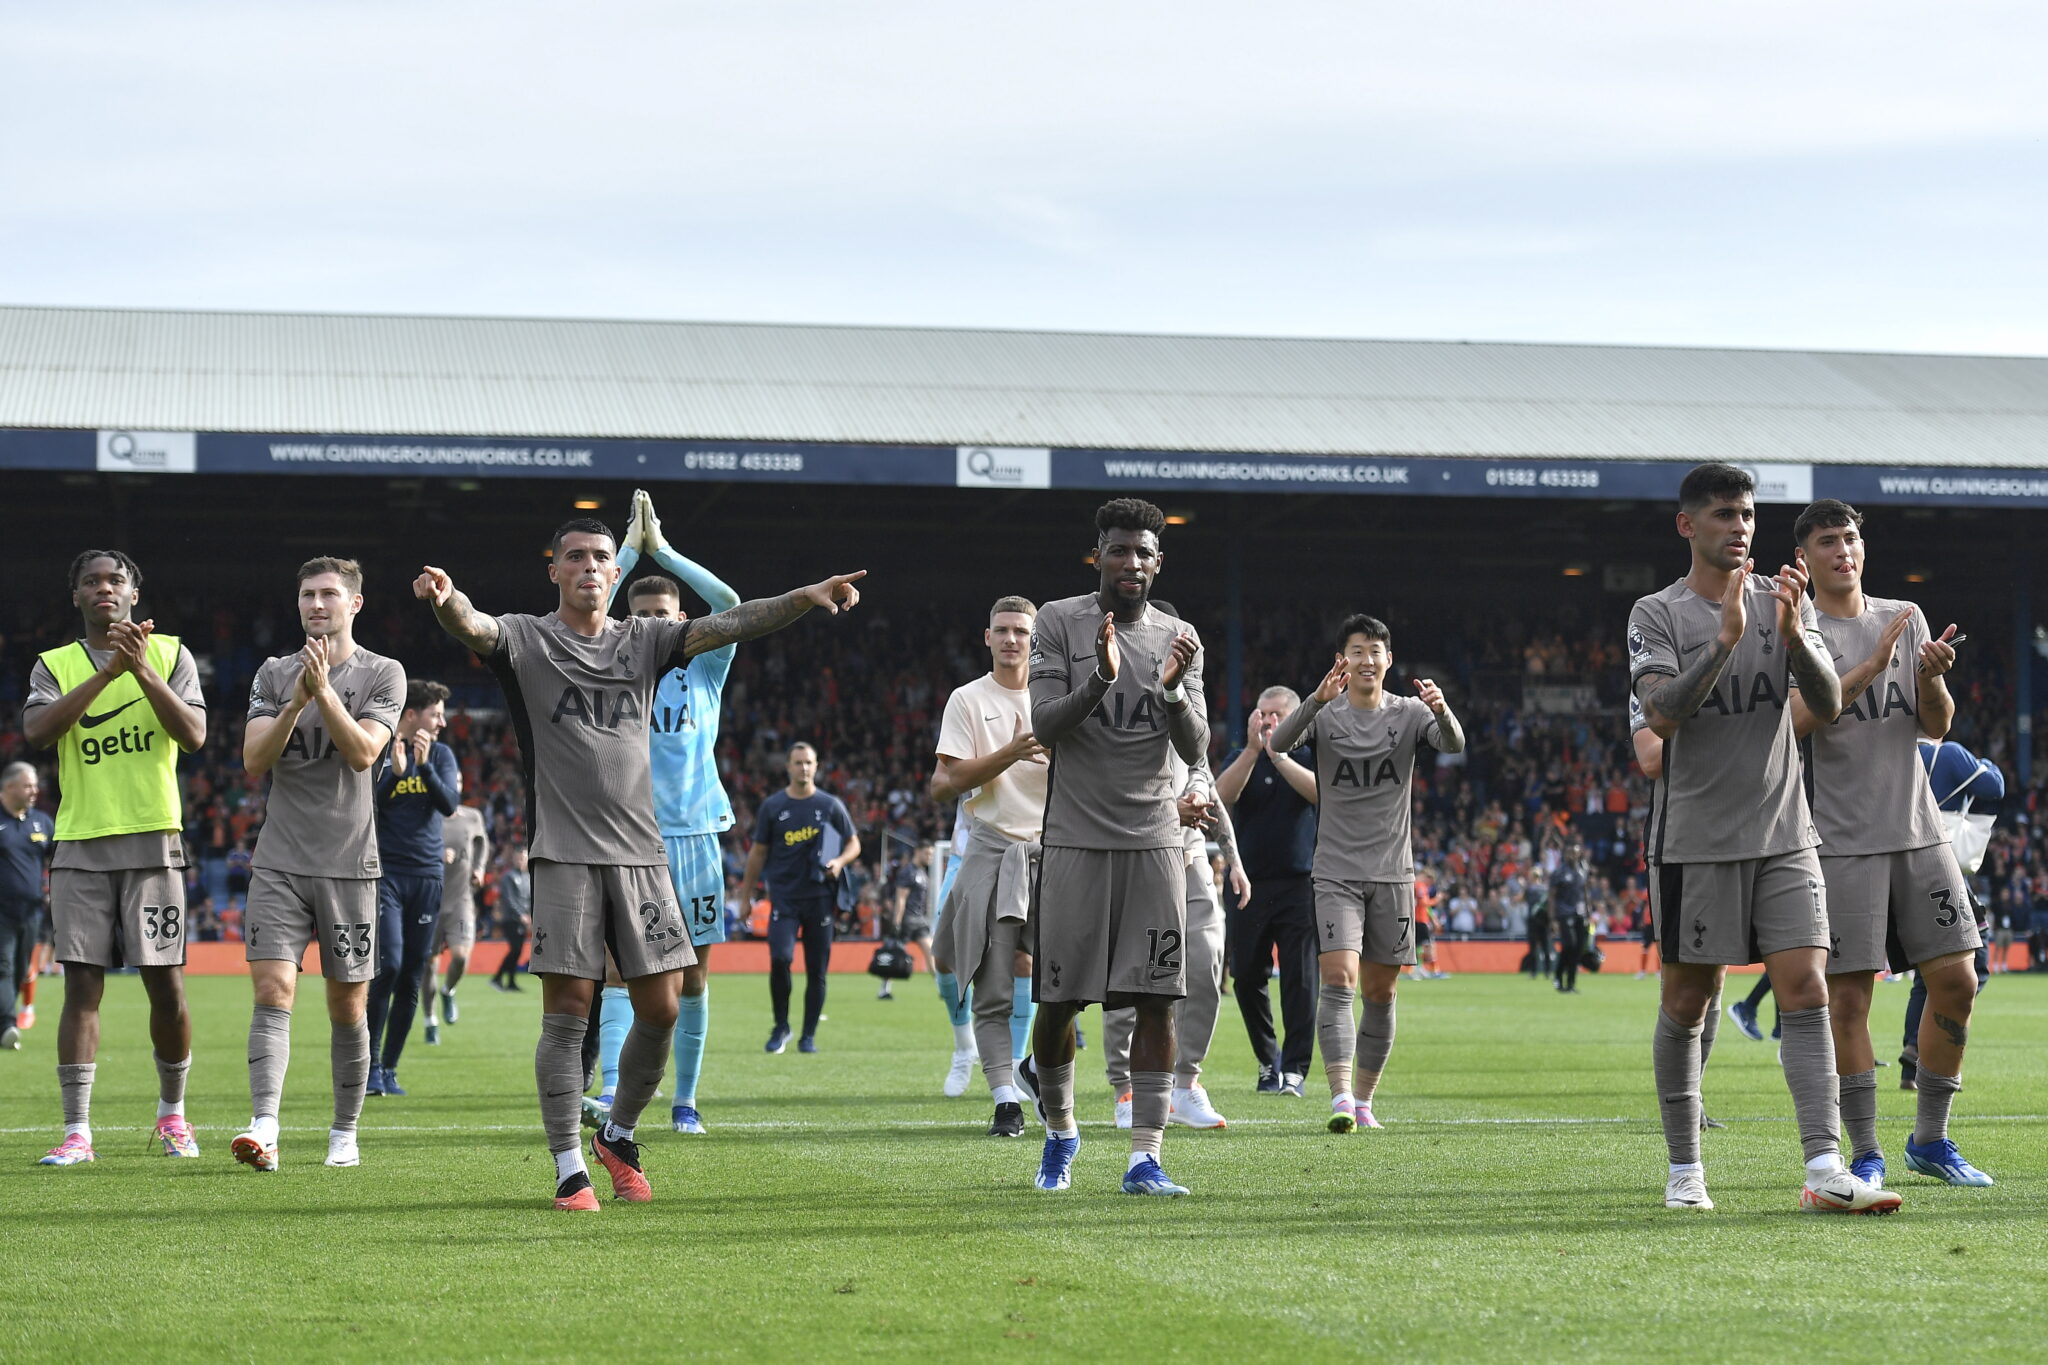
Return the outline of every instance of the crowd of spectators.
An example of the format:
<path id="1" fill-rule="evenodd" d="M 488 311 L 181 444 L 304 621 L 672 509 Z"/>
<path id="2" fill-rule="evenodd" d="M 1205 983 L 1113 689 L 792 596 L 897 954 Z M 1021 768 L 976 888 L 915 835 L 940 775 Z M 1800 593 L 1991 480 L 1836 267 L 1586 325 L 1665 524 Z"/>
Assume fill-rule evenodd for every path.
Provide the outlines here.
<path id="1" fill-rule="evenodd" d="M 1616 633 L 1556 622 L 1539 629 L 1506 614 L 1396 637 L 1396 688 L 1425 672 L 1441 681 L 1467 724 L 1469 751 L 1418 768 L 1414 801 L 1418 872 L 1440 934 L 1521 938 L 1572 833 L 1583 839 L 1592 861 L 1588 918 L 1601 936 L 1631 933 L 1648 911 L 1640 840 L 1650 795 L 1621 718 L 1627 679 Z M 726 848 L 733 897 L 756 805 L 783 782 L 782 755 L 800 738 L 820 751 L 819 787 L 844 799 L 866 846 L 847 929 L 873 934 L 889 897 L 889 874 L 921 842 L 945 837 L 952 813 L 935 809 L 925 792 L 933 737 L 950 688 L 987 668 L 973 607 L 912 615 L 872 610 L 851 629 L 787 632 L 742 648 L 729 678 L 717 760 L 737 817 Z M 207 745 L 181 765 L 188 817 L 195 938 L 237 937 L 251 851 L 264 814 L 264 783 L 248 781 L 238 761 L 246 690 L 261 659 L 297 643 L 292 624 L 272 614 L 219 611 L 185 639 L 201 660 L 210 706 Z M 525 799 L 517 741 L 488 672 L 404 602 L 364 616 L 358 638 L 455 690 L 446 734 L 461 766 L 467 802 L 480 806 L 499 857 L 525 839 Z M 2025 933 L 2036 914 L 2048 916 L 2048 794 L 2039 775 L 2031 789 L 2013 791 L 1985 866 L 1985 895 Z M 1297 604 L 1246 613 L 1241 704 L 1246 711 L 1261 687 L 1280 682 L 1305 691 L 1326 666 L 1326 615 Z M 34 652 L 72 636 L 73 622 L 61 614 L 0 634 L 0 759 L 30 756 L 45 764 L 45 802 L 58 796 L 48 755 L 28 755 L 18 730 L 19 705 Z M 1994 651 L 1974 661 L 1991 664 L 1950 680 L 1960 701 L 1955 737 L 2012 774 L 2011 707 Z M 1218 758 L 1243 737 L 1226 733 L 1225 623 L 1193 614 L 1211 648 L 1208 681 Z M 756 922 L 755 908 L 731 904 L 727 913 L 742 933 Z M 483 898 L 495 901 L 496 859 Z"/>

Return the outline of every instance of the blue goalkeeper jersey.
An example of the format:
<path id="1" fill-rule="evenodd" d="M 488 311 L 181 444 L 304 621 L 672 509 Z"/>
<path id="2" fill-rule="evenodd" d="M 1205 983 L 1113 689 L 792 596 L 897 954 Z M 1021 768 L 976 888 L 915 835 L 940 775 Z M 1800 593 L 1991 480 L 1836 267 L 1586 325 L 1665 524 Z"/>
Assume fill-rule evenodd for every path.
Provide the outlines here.
<path id="1" fill-rule="evenodd" d="M 735 644 L 691 658 L 685 667 L 668 671 L 657 686 L 649 722 L 653 794 L 658 825 L 663 837 L 722 833 L 735 823 L 730 802 L 721 782 L 714 751 L 719 733 L 722 690 L 735 656 Z"/>

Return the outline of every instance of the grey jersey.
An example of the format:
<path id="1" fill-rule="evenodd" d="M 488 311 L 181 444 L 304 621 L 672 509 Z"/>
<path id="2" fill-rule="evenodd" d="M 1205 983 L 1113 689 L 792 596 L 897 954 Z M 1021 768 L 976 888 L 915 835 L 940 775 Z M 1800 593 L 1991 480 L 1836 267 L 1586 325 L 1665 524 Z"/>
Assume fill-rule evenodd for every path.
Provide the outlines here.
<path id="1" fill-rule="evenodd" d="M 381 869 L 375 826 L 373 769 L 352 770 L 334 745 L 317 703 L 303 708 L 274 766 L 264 820 L 252 859 L 253 868 L 310 876 L 355 879 L 378 877 Z M 346 660 L 329 668 L 330 684 L 347 714 L 359 723 L 377 722 L 394 731 L 406 693 L 406 675 L 398 662 L 357 646 Z M 251 692 L 249 719 L 279 716 L 293 696 L 303 666 L 295 654 L 270 658 L 258 670 Z"/>
<path id="2" fill-rule="evenodd" d="M 1042 843 L 1047 845 L 1105 850 L 1180 849 L 1185 845 L 1174 806 L 1179 790 L 1172 761 L 1167 706 L 1159 679 L 1174 637 L 1184 633 L 1197 638 L 1198 649 L 1181 682 L 1188 705 L 1200 713 L 1205 706 L 1199 637 L 1191 625 L 1148 604 L 1139 620 L 1115 628 L 1120 660 L 1118 676 L 1085 721 L 1052 748 Z M 1096 669 L 1095 640 L 1104 613 L 1095 593 L 1051 602 L 1040 609 L 1034 625 L 1029 676 L 1033 707 L 1081 690 Z"/>
<path id="3" fill-rule="evenodd" d="M 1646 843 L 1650 863 L 1720 862 L 1760 858 L 1816 847 L 1820 841 L 1807 804 L 1788 702 L 1792 683 L 1785 644 L 1778 636 L 1774 581 L 1754 574 L 1747 580 L 1746 629 L 1712 693 L 1665 743 L 1663 776 L 1659 779 Z M 1698 596 L 1682 580 L 1635 603 L 1628 629 L 1631 692 L 1644 674 L 1678 675 L 1712 645 L 1720 630 L 1720 604 Z M 1824 650 L 1810 601 L 1801 601 L 1801 616 L 1809 639 Z"/>
<path id="4" fill-rule="evenodd" d="M 471 880 L 475 872 L 482 867 L 488 855 L 489 841 L 482 812 L 475 807 L 464 805 L 443 820 L 444 845 L 455 857 L 444 866 L 444 901 L 451 896 L 469 897 L 472 891 Z"/>
<path id="5" fill-rule="evenodd" d="M 177 830 L 165 830 L 56 842 L 51 868 L 56 869 L 107 871 L 186 866 L 182 838 Z M 178 656 L 167 681 L 171 691 L 187 704 L 204 712 L 205 703 L 194 658 L 181 641 Z M 39 707 L 56 702 L 63 694 L 47 665 L 39 657 L 31 671 L 29 691 L 23 710 L 23 721 Z M 95 668 L 104 666 L 113 652 L 93 649 L 79 641 Z"/>
<path id="6" fill-rule="evenodd" d="M 597 637 L 585 637 L 553 614 L 499 616 L 500 639 L 488 662 L 504 689 L 519 736 L 527 784 L 531 856 L 561 863 L 636 866 L 666 866 L 665 847 L 655 819 L 647 720 L 654 692 L 667 668 L 680 665 L 687 622 L 657 618 L 608 619 Z"/>
<path id="7" fill-rule="evenodd" d="M 1440 732 L 1435 715 L 1419 698 L 1384 694 L 1378 708 L 1359 708 L 1344 694 L 1315 713 L 1309 729 L 1319 793 L 1313 876 L 1327 880 L 1395 883 L 1412 881 L 1412 786 L 1415 763 L 1422 744 L 1439 745 Z"/>
<path id="8" fill-rule="evenodd" d="M 1924 616 L 1908 602 L 1866 596 L 1863 614 L 1850 620 L 1819 614 L 1818 627 L 1840 673 L 1866 661 L 1885 629 L 1901 611 L 1913 614 L 1883 673 L 1833 722 L 1810 735 L 1809 770 L 1812 783 L 1812 812 L 1826 856 L 1863 855 L 1912 850 L 1948 842 L 1918 751 L 1917 660 L 1930 635 Z"/>

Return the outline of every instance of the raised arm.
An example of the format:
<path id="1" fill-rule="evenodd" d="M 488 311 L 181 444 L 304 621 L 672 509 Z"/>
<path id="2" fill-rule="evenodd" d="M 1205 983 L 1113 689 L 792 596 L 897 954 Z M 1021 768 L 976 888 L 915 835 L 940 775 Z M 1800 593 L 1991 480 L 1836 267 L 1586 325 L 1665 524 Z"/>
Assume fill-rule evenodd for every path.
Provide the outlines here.
<path id="1" fill-rule="evenodd" d="M 1073 732 L 1104 697 L 1115 680 L 1120 662 L 1113 620 L 1106 612 L 1095 634 L 1096 668 L 1080 687 L 1069 690 L 1068 646 L 1063 623 L 1039 614 L 1032 642 L 1030 682 L 1032 733 L 1049 750 Z"/>
<path id="2" fill-rule="evenodd" d="M 708 652 L 742 641 L 755 639 L 786 627 L 814 608 L 822 608 L 835 615 L 857 605 L 861 596 L 854 584 L 868 573 L 863 569 L 850 574 L 838 575 L 778 597 L 744 602 L 712 615 L 693 619 L 687 623 L 681 653 L 685 658 Z"/>
<path id="3" fill-rule="evenodd" d="M 1290 752 L 1304 741 L 1312 731 L 1315 717 L 1323 708 L 1336 700 L 1348 684 L 1350 667 L 1342 655 L 1337 655 L 1331 668 L 1317 686 L 1275 729 L 1266 739 L 1268 751 L 1280 753 Z"/>
<path id="4" fill-rule="evenodd" d="M 1814 610 L 1804 595 L 1808 580 L 1802 566 L 1782 565 L 1771 592 L 1778 604 L 1778 634 L 1786 644 L 1790 670 L 1806 709 L 1826 724 L 1839 717 L 1844 704 L 1841 686 L 1828 651 L 1818 641 L 1818 630 L 1807 628 Z"/>
<path id="5" fill-rule="evenodd" d="M 245 725 L 243 744 L 243 762 L 245 770 L 252 778 L 260 778 L 275 765 L 309 699 L 298 687 L 295 680 L 288 684 L 272 676 L 267 666 L 258 672 L 252 691 L 251 710 Z"/>
<path id="6" fill-rule="evenodd" d="M 1420 678 L 1413 681 L 1418 696 L 1430 709 L 1434 718 L 1429 728 L 1434 732 L 1425 737 L 1440 753 L 1455 754 L 1465 749 L 1465 737 L 1460 723 L 1448 707 L 1439 688 L 1431 679 Z"/>
<path id="7" fill-rule="evenodd" d="M 501 627 L 496 619 L 475 609 L 466 595 L 455 588 L 449 575 L 438 567 L 425 566 L 414 584 L 415 597 L 430 602 L 442 628 L 482 658 L 495 651 L 501 637 Z"/>
<path id="8" fill-rule="evenodd" d="M 1952 622 L 1940 638 L 1922 641 L 1916 670 L 1918 706 L 1921 733 L 1930 739 L 1941 740 L 1953 723 L 1956 703 L 1946 686 L 1945 675 L 1955 664 L 1956 652 L 1952 642 L 1958 628 Z"/>
<path id="9" fill-rule="evenodd" d="M 1912 614 L 1911 609 L 1898 613 L 1886 626 L 1871 654 L 1838 676 L 1839 708 L 1849 707 L 1888 669 L 1892 653 L 1909 624 Z M 1804 701 L 1803 687 L 1792 694 L 1791 705 L 1796 737 L 1803 739 L 1827 724 Z"/>

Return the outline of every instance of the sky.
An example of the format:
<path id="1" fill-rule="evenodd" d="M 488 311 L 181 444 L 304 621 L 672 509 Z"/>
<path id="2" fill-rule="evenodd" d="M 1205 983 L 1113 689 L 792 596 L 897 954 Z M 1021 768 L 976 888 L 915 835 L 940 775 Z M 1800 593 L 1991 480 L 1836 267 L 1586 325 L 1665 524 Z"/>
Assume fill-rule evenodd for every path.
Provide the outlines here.
<path id="1" fill-rule="evenodd" d="M 47 5 L 0 1 L 0 302 L 119 307 L 639 318 L 1079 330 L 2048 354 L 2048 100 L 2040 96 L 2048 7 L 2037 3 L 1745 0 L 1681 7 L 1627 0 L 1235 3 L 749 3 Z"/>

